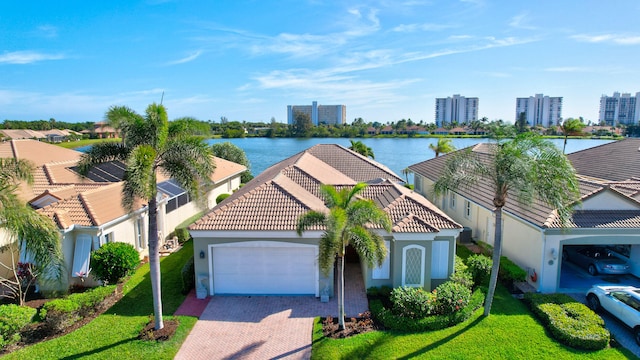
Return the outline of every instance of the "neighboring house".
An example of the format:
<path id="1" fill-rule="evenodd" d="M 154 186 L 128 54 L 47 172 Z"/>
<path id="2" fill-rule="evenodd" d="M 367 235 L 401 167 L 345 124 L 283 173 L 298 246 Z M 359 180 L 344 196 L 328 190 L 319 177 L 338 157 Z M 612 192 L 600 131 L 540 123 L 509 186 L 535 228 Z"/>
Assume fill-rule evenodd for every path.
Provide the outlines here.
<path id="1" fill-rule="evenodd" d="M 80 176 L 74 169 L 82 153 L 33 140 L 15 140 L 0 144 L 0 156 L 31 160 L 36 167 L 33 186 L 20 186 L 20 196 L 38 211 L 54 220 L 62 234 L 62 248 L 69 276 L 62 281 L 61 289 L 79 281 L 79 275 L 89 273 L 89 253 L 107 242 L 126 242 L 134 246 L 139 252 L 141 257 L 147 256 L 148 229 L 147 206 L 138 201 L 130 214 L 121 206 L 122 177 L 125 171 L 124 163 L 116 162 L 101 164 L 90 171 L 86 178 Z M 173 180 L 159 176 L 158 228 L 160 241 L 164 240 L 178 225 L 202 211 L 203 207 L 209 208 L 215 205 L 215 198 L 222 193 L 231 193 L 240 187 L 240 175 L 247 167 L 215 157 L 216 169 L 211 177 L 212 185 L 202 206 L 198 206 Z M 22 261 L 28 261 L 28 254 L 21 254 Z M 4 263 L 8 259 L 0 259 Z"/>
<path id="2" fill-rule="evenodd" d="M 401 185 L 402 179 L 386 167 L 370 159 L 339 145 L 324 144 L 314 146 L 270 167 L 189 227 L 194 242 L 195 268 L 198 283 L 205 285 L 208 295 L 231 294 L 258 294 L 263 295 L 290 294 L 333 295 L 333 271 L 326 278 L 320 270 L 318 263 L 318 242 L 324 231 L 320 226 L 297 236 L 296 227 L 299 216 L 311 210 L 328 211 L 319 190 L 322 183 L 332 185 L 339 189 L 363 182 L 369 183 L 361 195 L 372 200 L 389 215 L 393 223 L 392 233 L 379 230 L 385 241 L 389 253 L 381 267 L 370 268 L 361 263 L 365 287 L 378 286 L 416 286 L 430 290 L 448 279 L 453 270 L 456 240 L 462 228 L 423 197 Z"/>
<path id="3" fill-rule="evenodd" d="M 503 254 L 515 262 L 529 273 L 527 281 L 540 292 L 555 292 L 561 290 L 561 273 L 563 246 L 595 244 L 625 249 L 633 274 L 640 277 L 640 196 L 640 139 L 626 139 L 567 155 L 579 174 L 581 203 L 575 207 L 575 211 L 566 229 L 562 228 L 554 209 L 535 201 L 530 207 L 519 204 L 515 195 L 511 193 L 503 212 Z M 493 189 L 489 181 L 482 181 L 472 188 L 463 187 L 435 199 L 432 189 L 433 183 L 438 179 L 447 161 L 454 153 L 450 153 L 408 167 L 414 173 L 415 191 L 424 195 L 435 203 L 448 215 L 463 226 L 471 228 L 474 239 L 492 244 L 494 236 Z M 490 144 L 483 143 L 470 148 L 479 157 L 491 156 Z"/>
<path id="4" fill-rule="evenodd" d="M 450 134 L 449 130 L 446 129 L 442 127 L 439 127 L 433 131 L 433 134 L 438 135 L 448 135 Z"/>
<path id="5" fill-rule="evenodd" d="M 93 129 L 89 130 L 84 130 L 80 133 L 92 135 L 93 137 L 102 139 L 107 138 L 117 138 L 119 135 L 118 131 L 114 128 L 110 126 L 107 122 L 96 122 Z"/>
<path id="6" fill-rule="evenodd" d="M 71 130 L 63 130 L 59 129 L 45 130 L 40 131 L 24 129 L 4 129 L 0 131 L 0 133 L 5 137 L 12 140 L 27 139 L 45 140 L 49 142 L 60 142 L 64 141 L 71 135 L 77 135 L 79 134 Z"/>

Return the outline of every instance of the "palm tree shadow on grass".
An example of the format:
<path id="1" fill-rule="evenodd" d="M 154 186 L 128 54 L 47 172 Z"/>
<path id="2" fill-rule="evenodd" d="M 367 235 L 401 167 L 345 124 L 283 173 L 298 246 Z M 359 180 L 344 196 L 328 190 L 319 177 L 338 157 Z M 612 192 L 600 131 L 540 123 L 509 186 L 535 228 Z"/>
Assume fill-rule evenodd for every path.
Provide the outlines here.
<path id="1" fill-rule="evenodd" d="M 183 266 L 193 254 L 192 241 L 184 244 L 183 248 L 169 256 L 161 260 L 161 268 L 163 299 L 163 309 L 166 314 L 173 314 L 184 299 L 187 297 L 181 293 L 181 270 Z M 151 288 L 151 277 L 148 270 L 142 281 L 130 290 L 115 304 L 108 310 L 104 314 L 127 316 L 144 316 L 153 314 L 153 300 Z"/>

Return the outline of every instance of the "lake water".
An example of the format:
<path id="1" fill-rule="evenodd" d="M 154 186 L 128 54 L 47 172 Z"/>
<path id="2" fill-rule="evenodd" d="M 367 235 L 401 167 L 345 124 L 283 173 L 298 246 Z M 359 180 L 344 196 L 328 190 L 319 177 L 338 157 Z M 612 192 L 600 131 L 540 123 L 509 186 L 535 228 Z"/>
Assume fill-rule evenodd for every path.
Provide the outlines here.
<path id="1" fill-rule="evenodd" d="M 238 138 L 236 139 L 208 139 L 209 144 L 224 142 L 230 142 L 244 150 L 251 166 L 251 171 L 254 176 L 260 173 L 270 166 L 282 160 L 317 144 L 338 144 L 348 148 L 351 144 L 348 138 L 309 138 L 305 139 L 295 138 Z M 402 170 L 410 165 L 433 158 L 435 155 L 428 145 L 437 143 L 438 138 L 360 138 L 355 140 L 359 140 L 372 149 L 376 160 L 389 168 L 403 178 Z M 571 153 L 611 142 L 611 140 L 587 139 L 568 139 L 566 153 Z M 491 140 L 474 138 L 451 138 L 453 145 L 458 149 L 474 145 L 480 142 L 486 142 Z M 561 149 L 563 145 L 563 139 L 550 139 L 553 143 Z M 75 149 L 81 151 L 86 151 L 89 147 Z"/>
<path id="2" fill-rule="evenodd" d="M 348 138 L 310 138 L 306 139 L 292 138 L 239 138 L 237 139 L 209 139 L 208 143 L 230 142 L 244 150 L 250 163 L 251 171 L 254 176 L 260 173 L 270 166 L 282 160 L 317 144 L 338 144 L 348 148 L 351 144 Z M 437 143 L 438 138 L 365 138 L 357 139 L 373 150 L 375 156 L 375 160 L 383 164 L 403 178 L 402 170 L 410 165 L 433 158 L 435 155 L 428 145 Z M 586 139 L 568 139 L 566 153 L 578 151 L 610 142 L 612 140 Z M 452 138 L 452 144 L 458 149 L 489 141 L 488 139 L 466 138 Z M 564 139 L 550 139 L 553 143 L 562 149 Z"/>

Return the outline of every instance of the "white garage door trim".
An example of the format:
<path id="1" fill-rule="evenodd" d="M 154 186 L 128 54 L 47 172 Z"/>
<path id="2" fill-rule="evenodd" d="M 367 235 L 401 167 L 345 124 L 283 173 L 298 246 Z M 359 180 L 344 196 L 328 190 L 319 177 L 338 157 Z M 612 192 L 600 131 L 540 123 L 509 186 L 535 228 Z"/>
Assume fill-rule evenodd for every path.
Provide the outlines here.
<path id="1" fill-rule="evenodd" d="M 274 249 L 278 248 L 295 249 L 309 249 L 313 250 L 313 278 L 314 276 L 313 290 L 315 297 L 319 296 L 319 276 L 320 276 L 318 268 L 318 246 L 314 245 L 294 243 L 279 241 L 244 241 L 242 242 L 215 244 L 211 244 L 208 246 L 209 280 L 209 295 L 215 295 L 214 278 L 214 259 L 216 255 L 216 249 L 230 249 L 247 248 L 248 251 L 251 248 L 262 248 L 269 252 L 269 248 Z"/>

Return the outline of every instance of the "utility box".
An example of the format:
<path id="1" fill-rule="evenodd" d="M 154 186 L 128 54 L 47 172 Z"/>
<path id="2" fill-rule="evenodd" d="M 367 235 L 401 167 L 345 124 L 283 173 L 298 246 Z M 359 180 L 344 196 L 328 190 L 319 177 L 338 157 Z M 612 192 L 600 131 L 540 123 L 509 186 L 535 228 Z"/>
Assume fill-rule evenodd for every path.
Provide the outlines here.
<path id="1" fill-rule="evenodd" d="M 462 232 L 460 233 L 459 238 L 459 242 L 462 243 L 471 243 L 472 241 L 472 229 L 469 227 L 464 227 Z"/>

